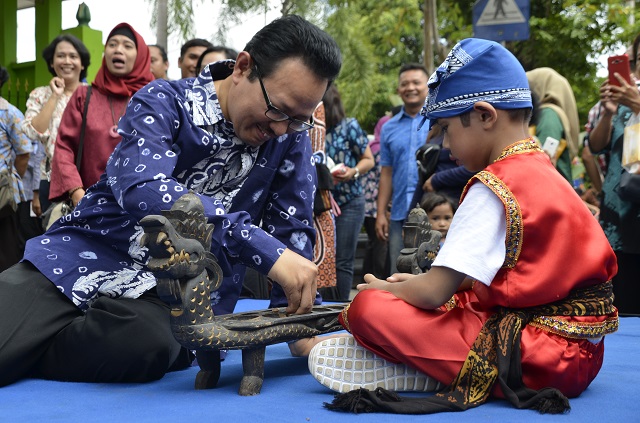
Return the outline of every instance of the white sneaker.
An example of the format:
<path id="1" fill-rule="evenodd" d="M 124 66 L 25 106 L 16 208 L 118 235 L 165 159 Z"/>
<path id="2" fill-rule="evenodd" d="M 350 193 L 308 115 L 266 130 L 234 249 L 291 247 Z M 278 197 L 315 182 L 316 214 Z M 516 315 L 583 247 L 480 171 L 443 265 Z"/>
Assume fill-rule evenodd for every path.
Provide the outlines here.
<path id="1" fill-rule="evenodd" d="M 311 373 L 321 384 L 336 392 L 344 393 L 359 388 L 374 390 L 379 387 L 389 390 L 398 391 L 431 392 L 441 388 L 441 384 L 436 380 L 404 364 L 395 364 L 375 355 L 358 344 L 351 335 L 347 336 L 329 338 L 314 346 L 310 352 L 308 359 L 308 366 Z"/>

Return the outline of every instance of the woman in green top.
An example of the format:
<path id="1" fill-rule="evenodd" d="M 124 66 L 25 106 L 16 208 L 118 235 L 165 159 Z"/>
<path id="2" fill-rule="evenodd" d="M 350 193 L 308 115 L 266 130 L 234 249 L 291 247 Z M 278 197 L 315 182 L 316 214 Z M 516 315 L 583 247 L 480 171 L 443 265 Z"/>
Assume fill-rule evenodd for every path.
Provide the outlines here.
<path id="1" fill-rule="evenodd" d="M 538 106 L 531 123 L 535 126 L 535 135 L 543 145 L 548 136 L 560 141 L 557 154 L 551 158 L 557 170 L 572 184 L 573 182 L 571 167 L 571 162 L 578 152 L 579 132 L 580 128 L 577 107 L 573 91 L 567 80 L 553 69 L 544 67 L 527 72 L 527 76 L 531 90 L 538 102 Z"/>

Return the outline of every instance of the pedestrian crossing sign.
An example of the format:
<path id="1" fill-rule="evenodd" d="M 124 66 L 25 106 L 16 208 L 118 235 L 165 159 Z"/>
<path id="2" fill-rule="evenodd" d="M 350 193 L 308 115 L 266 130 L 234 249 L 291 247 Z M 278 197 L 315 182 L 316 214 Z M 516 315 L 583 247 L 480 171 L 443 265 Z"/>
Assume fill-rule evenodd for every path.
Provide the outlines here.
<path id="1" fill-rule="evenodd" d="M 506 41 L 525 40 L 529 38 L 529 0 L 478 0 L 473 7 L 473 27 L 474 37 L 487 39 L 495 41 Z"/>

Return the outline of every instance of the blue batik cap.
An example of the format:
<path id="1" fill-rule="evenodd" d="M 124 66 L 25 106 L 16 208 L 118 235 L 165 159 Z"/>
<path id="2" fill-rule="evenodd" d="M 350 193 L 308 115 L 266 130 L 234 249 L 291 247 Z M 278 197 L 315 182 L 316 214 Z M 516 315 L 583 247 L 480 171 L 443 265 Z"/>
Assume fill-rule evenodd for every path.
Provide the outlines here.
<path id="1" fill-rule="evenodd" d="M 507 109 L 532 108 L 531 94 L 525 71 L 515 56 L 499 43 L 482 39 L 468 38 L 456 44 L 444 61 L 431 76 L 428 82 L 429 92 L 421 113 L 425 117 L 422 122 L 429 118 L 431 128 L 438 118 L 446 118 L 461 115 L 471 110 L 476 102 L 486 101 L 498 109 Z"/>

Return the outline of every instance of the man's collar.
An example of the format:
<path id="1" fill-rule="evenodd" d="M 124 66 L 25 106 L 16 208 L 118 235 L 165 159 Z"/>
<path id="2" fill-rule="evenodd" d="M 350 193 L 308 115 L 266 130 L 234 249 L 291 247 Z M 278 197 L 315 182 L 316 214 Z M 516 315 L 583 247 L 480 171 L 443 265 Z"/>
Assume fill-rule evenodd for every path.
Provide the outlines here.
<path id="1" fill-rule="evenodd" d="M 193 121 L 198 126 L 203 126 L 212 125 L 224 120 L 217 93 L 214 85 L 214 81 L 227 78 L 232 73 L 235 62 L 234 60 L 226 60 L 206 65 L 199 74 L 193 81 L 192 89 L 193 111 Z"/>

